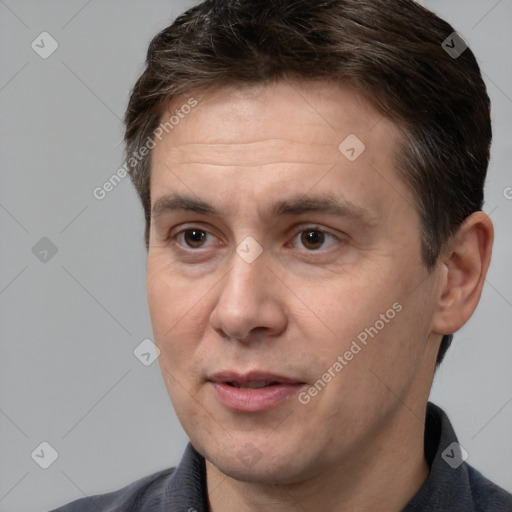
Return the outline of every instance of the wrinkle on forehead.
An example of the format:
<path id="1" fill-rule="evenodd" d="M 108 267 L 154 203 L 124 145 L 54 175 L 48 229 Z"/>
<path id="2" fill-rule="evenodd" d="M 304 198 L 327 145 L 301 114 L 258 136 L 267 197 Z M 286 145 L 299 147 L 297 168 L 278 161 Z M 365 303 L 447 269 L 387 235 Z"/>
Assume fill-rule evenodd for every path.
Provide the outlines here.
<path id="1" fill-rule="evenodd" d="M 287 163 L 322 164 L 331 165 L 335 164 L 341 155 L 336 144 L 329 144 L 307 143 L 281 139 L 267 139 L 241 143 L 194 143 L 173 145 L 166 151 L 166 159 L 174 165 L 194 163 L 195 164 L 202 164 L 247 167 L 253 167 L 279 163 Z"/>

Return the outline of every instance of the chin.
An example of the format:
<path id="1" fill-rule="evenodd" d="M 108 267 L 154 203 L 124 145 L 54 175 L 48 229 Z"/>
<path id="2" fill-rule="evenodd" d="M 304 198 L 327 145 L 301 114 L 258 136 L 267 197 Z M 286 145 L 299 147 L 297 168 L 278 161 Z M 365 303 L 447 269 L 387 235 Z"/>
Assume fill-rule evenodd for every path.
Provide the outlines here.
<path id="1" fill-rule="evenodd" d="M 283 464 L 268 464 L 262 460 L 252 468 L 246 466 L 242 463 L 238 462 L 226 462 L 222 461 L 215 464 L 218 470 L 227 476 L 236 480 L 249 483 L 264 485 L 284 485 L 296 483 L 302 480 L 293 470 L 289 465 Z"/>
<path id="2" fill-rule="evenodd" d="M 229 448 L 222 450 L 205 450 L 207 460 L 225 475 L 239 481 L 264 485 L 284 485 L 298 483 L 304 480 L 313 471 L 303 459 L 303 454 L 291 450 L 295 453 L 278 452 L 275 446 L 266 446 L 260 451 L 249 441 L 238 446 L 234 444 Z M 299 455 L 302 455 L 300 460 Z"/>

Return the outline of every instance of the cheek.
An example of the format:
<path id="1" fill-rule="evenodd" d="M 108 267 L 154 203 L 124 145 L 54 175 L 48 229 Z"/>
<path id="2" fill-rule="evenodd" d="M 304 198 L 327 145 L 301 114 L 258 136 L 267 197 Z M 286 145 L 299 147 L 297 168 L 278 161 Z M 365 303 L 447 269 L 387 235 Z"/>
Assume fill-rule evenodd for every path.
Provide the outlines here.
<path id="1" fill-rule="evenodd" d="M 317 290 L 309 296 L 317 296 L 315 311 L 334 337 L 348 344 L 367 328 L 374 325 L 379 319 L 381 314 L 385 314 L 387 310 L 391 308 L 398 294 L 393 291 L 389 284 L 384 282 L 381 276 L 370 276 L 365 279 L 341 279 L 332 282 L 331 286 L 322 287 L 322 291 Z"/>
<path id="2" fill-rule="evenodd" d="M 189 280 L 184 279 L 180 274 L 169 262 L 169 258 L 157 250 L 153 250 L 148 257 L 146 280 L 146 289 L 149 309 L 154 329 L 160 338 L 173 331 L 177 328 L 183 328 L 184 324 L 180 319 L 185 320 L 185 315 L 199 302 L 198 286 Z"/>
<path id="3" fill-rule="evenodd" d="M 148 305 L 154 334 L 158 342 L 162 342 L 167 332 L 171 330 L 174 324 L 176 324 L 179 313 L 179 309 L 181 302 L 176 300 L 177 291 L 172 282 L 165 273 L 154 267 L 148 266 L 148 270 L 146 280 L 146 286 Z"/>
<path id="4" fill-rule="evenodd" d="M 156 344 L 161 352 L 160 360 L 166 362 L 172 362 L 171 354 L 178 354 L 188 346 L 184 343 L 178 343 L 179 339 L 184 339 L 184 331 L 190 324 L 189 316 L 193 311 L 194 302 L 193 293 L 186 293 L 187 287 L 183 281 L 175 277 L 176 273 L 165 264 L 163 258 L 151 254 L 148 260 L 146 286 L 148 305 Z"/>
<path id="5" fill-rule="evenodd" d="M 197 376 L 197 361 L 203 358 L 200 350 L 204 350 L 200 344 L 209 320 L 208 291 L 215 285 L 215 281 L 211 282 L 207 279 L 195 280 L 185 277 L 168 263 L 168 258 L 154 253 L 148 260 L 146 280 L 146 287 L 148 303 L 155 342 L 160 351 L 159 361 L 163 371 L 165 370 L 180 379 L 182 383 L 186 381 L 195 381 Z"/>
<path id="6" fill-rule="evenodd" d="M 306 295 L 316 300 L 307 302 L 314 313 L 300 319 L 301 329 L 307 337 L 314 339 L 315 358 L 318 363 L 317 371 L 322 367 L 329 368 L 336 360 L 338 356 L 343 356 L 346 352 L 349 365 L 369 369 L 384 368 L 391 373 L 396 371 L 399 360 L 407 368 L 414 370 L 410 363 L 418 364 L 424 347 L 424 336 L 428 331 L 428 318 L 426 290 L 419 288 L 412 293 L 406 283 L 414 281 L 413 276 L 403 273 L 398 280 L 395 272 L 391 268 L 386 271 L 370 272 L 365 276 L 357 275 L 352 278 L 333 281 L 331 285 L 324 286 L 321 293 L 312 290 Z"/>

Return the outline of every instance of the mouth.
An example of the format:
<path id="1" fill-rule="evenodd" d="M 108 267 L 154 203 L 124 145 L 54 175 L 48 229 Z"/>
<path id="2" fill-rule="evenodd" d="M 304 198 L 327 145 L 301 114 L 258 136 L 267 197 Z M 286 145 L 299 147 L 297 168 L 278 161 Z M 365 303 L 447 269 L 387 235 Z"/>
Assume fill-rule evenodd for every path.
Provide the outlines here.
<path id="1" fill-rule="evenodd" d="M 208 381 L 216 383 L 222 383 L 233 387 L 242 388 L 258 389 L 264 387 L 286 384 L 305 384 L 293 378 L 268 372 L 258 371 L 253 371 L 245 373 L 239 373 L 232 371 L 222 371 L 214 374 L 207 379 Z"/>
<path id="2" fill-rule="evenodd" d="M 273 408 L 295 394 L 305 383 L 296 379 L 266 372 L 256 371 L 243 374 L 229 371 L 225 371 L 214 374 L 206 380 L 212 386 L 218 400 L 229 409 L 241 412 L 259 412 Z"/>
<path id="3" fill-rule="evenodd" d="M 270 382 L 266 381 L 260 382 L 251 382 L 243 383 L 243 384 L 235 381 L 231 381 L 229 382 L 225 382 L 225 384 L 234 387 L 242 389 L 259 389 L 271 386 L 279 385 L 281 383 L 277 382 Z"/>

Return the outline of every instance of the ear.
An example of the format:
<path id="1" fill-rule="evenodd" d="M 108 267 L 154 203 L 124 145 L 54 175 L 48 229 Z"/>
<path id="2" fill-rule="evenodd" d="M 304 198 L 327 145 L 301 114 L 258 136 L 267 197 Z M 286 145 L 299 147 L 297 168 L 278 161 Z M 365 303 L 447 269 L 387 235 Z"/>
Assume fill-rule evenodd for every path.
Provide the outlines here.
<path id="1" fill-rule="evenodd" d="M 494 237 L 494 231 L 491 219 L 481 210 L 470 215 L 462 224 L 455 235 L 448 241 L 439 261 L 441 275 L 436 312 L 433 317 L 432 330 L 439 334 L 452 334 L 463 326 L 470 318 L 479 302 L 483 286 L 490 262 Z"/>

